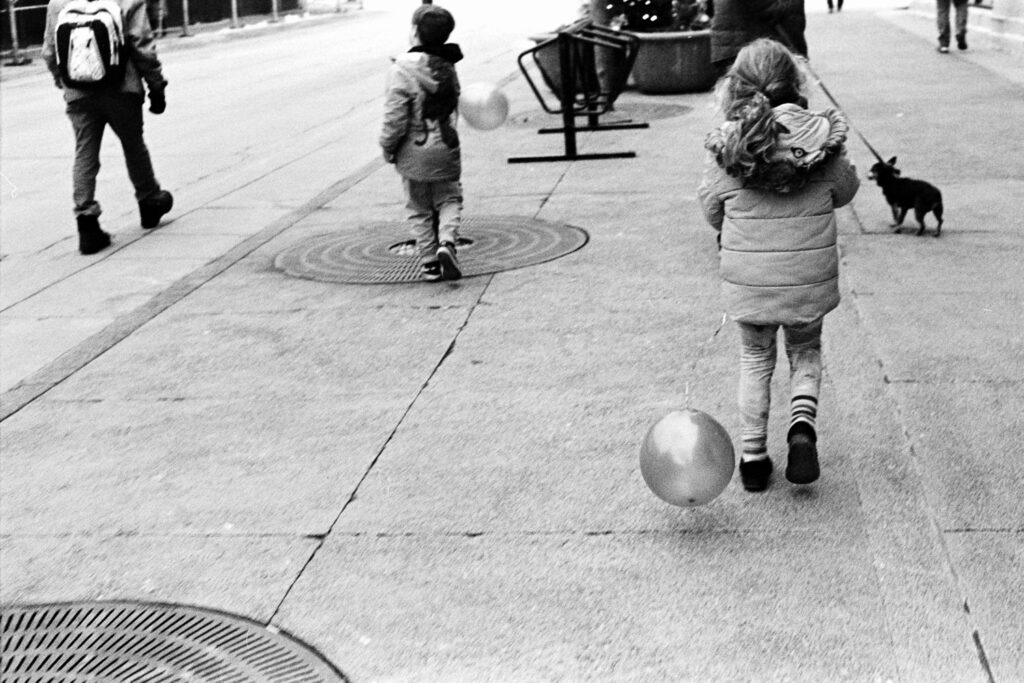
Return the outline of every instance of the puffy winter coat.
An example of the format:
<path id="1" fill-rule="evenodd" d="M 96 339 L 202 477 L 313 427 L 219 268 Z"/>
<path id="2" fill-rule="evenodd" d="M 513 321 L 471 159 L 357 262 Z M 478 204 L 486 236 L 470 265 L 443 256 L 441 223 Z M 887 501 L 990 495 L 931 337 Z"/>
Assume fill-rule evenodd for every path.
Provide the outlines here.
<path id="1" fill-rule="evenodd" d="M 448 44 L 427 52 L 422 48 L 415 48 L 395 59 L 388 72 L 384 119 L 379 142 L 386 156 L 395 160 L 397 170 L 403 177 L 422 182 L 456 181 L 461 178 L 461 152 L 457 129 L 459 84 L 454 64 L 463 56 L 457 45 Z"/>
<path id="2" fill-rule="evenodd" d="M 118 0 L 122 13 L 125 53 L 127 60 L 125 78 L 119 86 L 115 86 L 118 91 L 135 93 L 141 96 L 145 96 L 144 81 L 150 90 L 161 90 L 168 84 L 163 75 L 161 63 L 157 56 L 155 39 L 147 14 L 144 0 Z M 64 90 L 64 99 L 69 102 L 94 94 L 95 90 L 84 90 L 68 87 L 61 82 L 56 52 L 55 35 L 57 17 L 69 0 L 50 0 L 47 7 L 46 22 L 41 55 L 55 79 L 57 86 Z"/>
<path id="3" fill-rule="evenodd" d="M 850 202 L 860 186 L 856 171 L 842 147 L 848 126 L 837 112 L 814 114 L 792 103 L 773 108 L 774 119 L 783 126 L 769 164 L 777 170 L 757 183 L 731 176 L 717 163 L 715 144 L 709 141 L 709 156 L 698 194 L 707 221 L 721 233 L 720 269 L 724 306 L 733 320 L 754 324 L 804 325 L 820 318 L 839 304 L 837 236 L 835 209 Z M 736 123 L 722 124 L 725 130 Z"/>
<path id="4" fill-rule="evenodd" d="M 711 62 L 731 62 L 743 47 L 758 38 L 765 37 L 778 40 L 800 54 L 807 56 L 807 47 L 804 36 L 806 21 L 802 0 L 715 0 L 711 28 Z"/>

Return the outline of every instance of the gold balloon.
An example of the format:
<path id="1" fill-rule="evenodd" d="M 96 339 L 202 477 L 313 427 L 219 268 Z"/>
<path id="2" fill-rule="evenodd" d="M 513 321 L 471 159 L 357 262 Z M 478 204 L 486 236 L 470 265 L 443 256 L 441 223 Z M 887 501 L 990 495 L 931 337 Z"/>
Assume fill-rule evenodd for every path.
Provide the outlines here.
<path id="1" fill-rule="evenodd" d="M 735 464 L 735 455 L 731 439 L 725 429 L 711 416 L 699 410 L 687 409 L 670 412 L 651 426 L 644 440 L 640 454 L 641 473 L 648 487 L 662 500 L 675 506 L 690 507 L 706 504 L 718 496 L 727 486 L 733 475 Z"/>

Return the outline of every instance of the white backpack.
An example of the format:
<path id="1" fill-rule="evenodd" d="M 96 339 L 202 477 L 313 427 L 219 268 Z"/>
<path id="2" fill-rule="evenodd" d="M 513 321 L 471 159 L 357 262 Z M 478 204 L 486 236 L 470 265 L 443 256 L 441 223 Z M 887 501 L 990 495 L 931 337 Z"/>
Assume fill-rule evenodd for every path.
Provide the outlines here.
<path id="1" fill-rule="evenodd" d="M 121 8 L 115 0 L 71 0 L 58 14 L 55 31 L 56 56 L 62 79 L 67 86 L 78 88 L 93 88 L 120 84 L 124 77 L 125 69 L 123 24 Z"/>

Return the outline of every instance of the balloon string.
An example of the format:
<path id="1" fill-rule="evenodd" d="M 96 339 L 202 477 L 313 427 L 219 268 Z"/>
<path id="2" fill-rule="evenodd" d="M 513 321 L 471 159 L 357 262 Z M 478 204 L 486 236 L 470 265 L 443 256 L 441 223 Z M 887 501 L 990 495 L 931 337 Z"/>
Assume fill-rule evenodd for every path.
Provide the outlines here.
<path id="1" fill-rule="evenodd" d="M 709 337 L 697 347 L 697 351 L 684 384 L 684 405 L 688 410 L 690 407 L 690 383 L 689 378 L 696 371 L 696 367 L 701 355 L 702 350 L 711 344 L 717 337 L 726 324 L 728 316 L 727 313 L 723 313 L 721 320 L 718 325 Z"/>

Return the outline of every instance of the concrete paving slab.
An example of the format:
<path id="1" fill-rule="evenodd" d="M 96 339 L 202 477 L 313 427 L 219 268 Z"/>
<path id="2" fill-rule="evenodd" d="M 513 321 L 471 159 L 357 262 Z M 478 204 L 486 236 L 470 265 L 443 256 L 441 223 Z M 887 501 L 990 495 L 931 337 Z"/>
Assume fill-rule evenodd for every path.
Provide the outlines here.
<path id="1" fill-rule="evenodd" d="M 840 248 L 843 264 L 851 264 L 847 278 L 856 295 L 876 295 L 881 297 L 919 293 L 923 295 L 968 294 L 982 300 L 995 293 L 1013 294 L 1024 277 L 1024 266 L 1015 255 L 1022 242 L 1018 236 L 1004 236 L 989 233 L 950 234 L 938 239 L 891 234 L 848 236 L 841 239 Z"/>
<path id="2" fill-rule="evenodd" d="M 79 344 L 101 330 L 112 321 L 110 317 L 85 318 L 52 318 L 44 319 L 15 317 L 0 314 L 0 344 L 4 349 L 0 363 L 0 391 L 6 392 L 52 362 L 68 348 Z"/>
<path id="3" fill-rule="evenodd" d="M 885 366 L 887 381 L 940 383 L 959 382 L 1019 382 L 1024 379 L 1024 344 L 1019 331 L 1024 328 L 1024 303 L 1018 294 L 993 292 L 981 303 L 974 294 L 939 294 L 911 293 L 859 297 L 858 301 L 864 321 L 873 329 L 886 329 L 885 339 L 878 339 L 878 353 Z M 958 321 L 956 325 L 936 325 L 941 320 Z M 985 336 L 976 335 L 975 330 L 986 330 Z"/>
<path id="4" fill-rule="evenodd" d="M 173 313 L 157 318 L 55 389 L 52 397 L 63 400 L 80 400 L 85 398 L 164 399 L 248 397 L 312 397 L 407 394 L 419 389 L 448 347 L 455 330 L 463 323 L 468 311 L 457 309 L 384 311 L 336 308 L 332 309 L 255 314 L 187 315 Z M 397 344 L 391 325 L 401 329 L 405 344 Z M 380 351 L 369 360 L 364 353 L 367 348 Z M 392 323 L 382 326 L 382 315 L 388 315 Z M 138 369 L 130 374 L 122 371 L 127 365 Z"/>
<path id="5" fill-rule="evenodd" d="M 961 569 L 961 574 L 968 585 L 969 607 L 994 680 L 1015 681 L 1024 669 L 1024 640 L 1019 627 L 1019 607 L 1024 597 L 1024 529 L 1019 528 L 1000 531 L 982 531 L 946 534 L 946 538 L 951 554 Z"/>
<path id="6" fill-rule="evenodd" d="M 176 216 L 172 225 L 161 227 L 159 235 L 232 235 L 243 237 L 257 233 L 272 221 L 265 210 L 248 207 L 232 208 L 203 208 L 194 210 L 184 215 Z"/>
<path id="7" fill-rule="evenodd" d="M 763 533 L 627 534 L 597 537 L 573 535 L 409 535 L 400 537 L 342 536 L 331 539 L 296 586 L 276 622 L 315 645 L 357 680 L 529 681 L 534 680 L 727 680 L 762 675 L 777 680 L 894 680 L 898 667 L 862 537 L 854 531 L 821 533 Z M 952 674 L 948 680 L 964 680 L 972 662 L 954 653 L 939 653 L 933 671 Z"/>
<path id="8" fill-rule="evenodd" d="M 73 402 L 40 400 L 3 423 L 3 476 L 0 485 L 0 533 L 8 535 L 115 534 L 220 534 L 224 535 L 271 534 L 313 535 L 326 532 L 407 407 L 408 397 L 322 401 L 291 397 L 286 411 L 278 401 L 250 396 L 237 400 L 152 400 L 112 401 L 89 399 Z M 60 434 L 60 448 L 49 447 L 56 433 Z"/>
<path id="9" fill-rule="evenodd" d="M 1024 508 L 1021 504 L 1020 485 L 1024 478 L 1024 462 L 1014 456 L 1016 442 L 1024 432 L 1024 421 L 1019 410 L 1024 403 L 1024 382 L 997 384 L 966 385 L 961 383 L 899 384 L 892 387 L 901 404 L 903 416 L 914 445 L 914 457 L 921 460 L 920 471 L 930 494 L 930 502 L 943 529 L 971 529 L 1024 528 Z"/>
<path id="10" fill-rule="evenodd" d="M 244 615 L 254 619 L 268 621 L 297 574 L 312 553 L 317 540 L 299 537 L 198 537 L 151 535 L 131 536 L 28 536 L 5 537 L 0 563 L 4 580 L 0 586 L 0 600 L 5 604 L 45 603 L 84 600 L 132 600 L 170 602 L 195 605 Z"/>
<path id="11" fill-rule="evenodd" d="M 98 263 L 86 270 L 70 275 L 27 300 L 4 311 L 3 315 L 11 317 L 41 319 L 55 317 L 70 319 L 81 317 L 101 317 L 108 320 L 131 312 L 176 281 L 207 262 L 215 254 L 211 250 L 206 256 L 191 253 L 191 247 L 179 257 L 159 258 L 138 258 L 132 255 L 135 251 L 134 244 L 131 251 L 122 251 Z M 138 242 L 144 245 L 154 239 L 157 244 L 168 238 L 153 237 Z"/>

